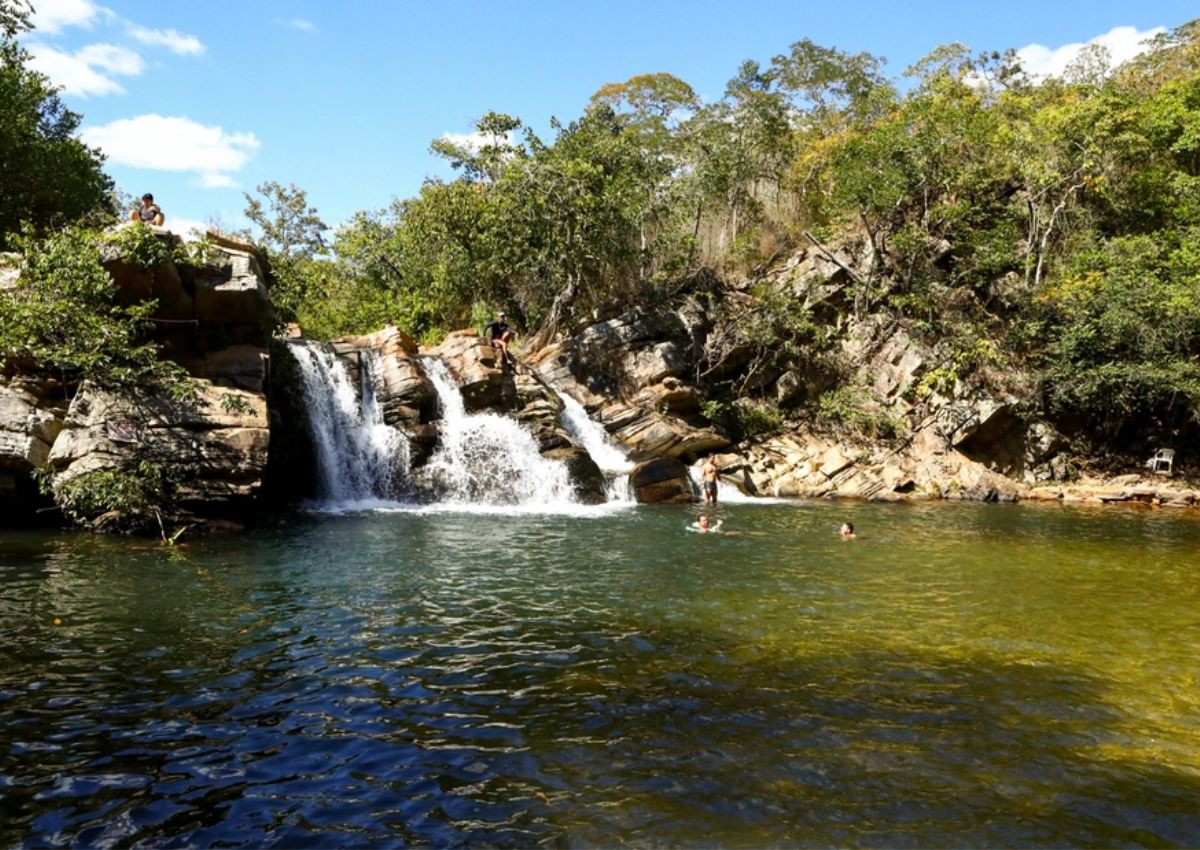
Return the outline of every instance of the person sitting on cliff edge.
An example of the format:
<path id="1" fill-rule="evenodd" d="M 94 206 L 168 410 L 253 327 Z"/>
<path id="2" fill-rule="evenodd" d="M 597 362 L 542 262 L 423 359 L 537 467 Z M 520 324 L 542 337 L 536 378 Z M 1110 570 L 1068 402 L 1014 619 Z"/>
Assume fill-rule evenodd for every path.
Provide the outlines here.
<path id="1" fill-rule="evenodd" d="M 515 331 L 507 322 L 506 313 L 499 312 L 496 319 L 485 327 L 485 334 L 489 335 L 489 340 L 492 347 L 498 349 L 504 362 L 511 366 L 516 366 L 515 361 L 508 351 L 508 345 L 515 335 Z"/>
<path id="2" fill-rule="evenodd" d="M 152 193 L 147 193 L 142 196 L 142 205 L 131 212 L 130 220 L 135 222 L 140 221 L 148 225 L 159 227 L 163 226 L 165 219 L 160 207 L 155 204 Z"/>

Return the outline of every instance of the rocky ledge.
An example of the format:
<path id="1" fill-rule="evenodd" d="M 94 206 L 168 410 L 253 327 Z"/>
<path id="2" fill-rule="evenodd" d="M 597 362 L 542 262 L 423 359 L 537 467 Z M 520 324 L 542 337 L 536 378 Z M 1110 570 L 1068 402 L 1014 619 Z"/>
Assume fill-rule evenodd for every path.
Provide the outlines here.
<path id="1" fill-rule="evenodd" d="M 153 464 L 174 492 L 174 509 L 191 521 L 239 521 L 248 516 L 259 492 L 268 460 L 269 430 L 266 392 L 270 366 L 269 346 L 273 323 L 265 260 L 253 245 L 210 229 L 208 237 L 215 247 L 201 268 L 181 267 L 168 263 L 145 269 L 113 255 L 101 256 L 122 300 L 131 303 L 154 298 L 157 306 L 152 315 L 165 356 L 183 365 L 194 380 L 195 396 L 185 403 L 137 390 L 114 392 L 85 384 L 72 387 L 14 369 L 0 383 L 0 501 L 10 521 L 22 524 L 54 505 L 38 493 L 31 476 L 40 469 L 49 472 L 58 487 L 89 472 L 123 469 L 143 461 Z M 158 228 L 156 237 L 176 244 L 178 237 Z"/>

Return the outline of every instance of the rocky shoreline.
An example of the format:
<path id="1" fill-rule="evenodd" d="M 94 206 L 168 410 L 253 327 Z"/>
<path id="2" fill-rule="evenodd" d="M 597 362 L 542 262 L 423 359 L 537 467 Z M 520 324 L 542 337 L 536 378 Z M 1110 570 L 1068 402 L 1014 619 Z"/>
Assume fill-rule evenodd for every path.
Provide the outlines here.
<path id="1" fill-rule="evenodd" d="M 361 383 L 364 358 L 371 358 L 371 389 L 387 424 L 406 433 L 415 470 L 435 451 L 440 413 L 426 366 L 429 357 L 442 361 L 461 390 L 468 409 L 514 417 L 531 433 L 541 453 L 567 464 L 580 502 L 603 501 L 606 478 L 561 421 L 564 394 L 579 402 L 635 464 L 630 480 L 640 502 L 692 502 L 698 498 L 689 467 L 712 455 L 725 482 L 752 496 L 852 499 L 887 502 L 941 499 L 1050 502 L 1188 508 L 1200 507 L 1200 484 L 1181 476 L 1129 474 L 1103 479 L 1086 477 L 1063 436 L 1022 402 L 1019 381 L 989 382 L 980 373 L 932 383 L 927 377 L 945 365 L 944 355 L 899 323 L 856 313 L 838 299 L 857 257 L 853 244 L 834 262 L 825 252 L 799 253 L 766 277 L 767 285 L 812 309 L 840 316 L 845 328 L 838 355 L 865 399 L 859 414 L 888 425 L 889 434 L 872 435 L 805 416 L 828 377 L 780 368 L 756 378 L 756 392 L 785 416 L 763 434 L 735 441 L 713 416 L 713 380 L 749 368 L 726 344 L 712 291 L 690 291 L 657 308 L 639 307 L 594 322 L 535 351 L 521 351 L 516 371 L 499 363 L 492 347 L 473 330 L 457 330 L 436 346 L 420 346 L 395 327 L 323 343 Z M 65 387 L 10 368 L 0 383 L 0 500 L 10 523 L 21 524 L 49 505 L 31 481 L 34 471 L 49 469 L 57 481 L 146 459 L 164 468 L 179 482 L 177 509 L 196 522 L 244 521 L 267 505 L 295 502 L 315 494 L 314 453 L 296 364 L 286 341 L 275 338 L 267 265 L 253 245 L 212 232 L 215 252 L 202 269 L 140 268 L 110 256 L 105 263 L 123 298 L 157 298 L 164 355 L 182 364 L 199 384 L 198 397 L 187 405 L 135 391 L 118 394 L 84 385 L 67 398 Z"/>

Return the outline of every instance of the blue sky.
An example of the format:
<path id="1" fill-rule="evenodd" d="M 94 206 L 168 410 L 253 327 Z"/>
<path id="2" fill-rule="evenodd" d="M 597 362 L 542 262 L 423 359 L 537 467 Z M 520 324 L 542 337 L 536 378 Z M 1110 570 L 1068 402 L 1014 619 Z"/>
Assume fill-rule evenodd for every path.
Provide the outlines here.
<path id="1" fill-rule="evenodd" d="M 651 0 L 582 3 L 523 0 L 450 3 L 261 0 L 149 3 L 118 0 L 33 0 L 38 28 L 23 37 L 39 68 L 64 88 L 64 101 L 84 117 L 82 136 L 108 154 L 107 168 L 121 189 L 137 195 L 152 190 L 173 225 L 216 221 L 231 229 L 243 226 L 244 192 L 267 180 L 298 184 L 332 227 L 359 210 L 384 208 L 392 198 L 416 194 L 424 177 L 449 173 L 427 150 L 433 138 L 470 132 L 475 119 L 490 109 L 517 115 L 542 133 L 550 116 L 572 120 L 599 86 L 643 73 L 669 72 L 687 81 L 705 99 L 717 99 L 743 59 L 768 60 L 802 38 L 850 52 L 865 51 L 884 56 L 895 74 L 940 44 L 959 40 L 976 50 L 1024 48 L 1031 65 L 1052 71 L 1077 45 L 1102 36 L 1117 57 L 1157 27 L 1175 27 L 1200 13 L 1193 2 L 1035 2 L 1012 0 L 990 4 L 951 2 L 671 2 Z"/>

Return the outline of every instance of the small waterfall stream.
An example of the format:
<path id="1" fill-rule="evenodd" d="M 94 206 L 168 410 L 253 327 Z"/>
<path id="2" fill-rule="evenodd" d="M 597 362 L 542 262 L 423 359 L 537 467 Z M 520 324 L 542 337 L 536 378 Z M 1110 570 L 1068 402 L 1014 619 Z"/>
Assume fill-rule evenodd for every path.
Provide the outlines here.
<path id="1" fill-rule="evenodd" d="M 357 391 L 345 366 L 333 352 L 321 346 L 303 342 L 293 342 L 290 348 L 301 368 L 308 405 L 310 425 L 318 457 L 322 486 L 321 499 L 326 505 L 337 506 L 375 500 L 389 500 L 397 497 L 400 484 L 409 467 L 410 455 L 408 440 L 402 432 L 385 424 L 376 399 L 371 376 L 377 370 L 376 353 L 360 352 L 361 385 Z"/>
<path id="2" fill-rule="evenodd" d="M 631 503 L 635 501 L 628 476 L 635 466 L 612 440 L 603 426 L 589 417 L 583 405 L 560 390 L 558 394 L 564 405 L 560 420 L 564 428 L 588 453 L 605 475 L 607 482 L 605 498 L 610 502 Z"/>
<path id="3" fill-rule="evenodd" d="M 468 414 L 460 390 L 443 361 L 426 357 L 422 363 L 437 392 L 442 411 L 440 446 L 424 468 L 424 474 L 438 491 L 442 501 L 460 505 L 501 505 L 555 509 L 577 502 L 566 466 L 562 463 L 543 457 L 530 433 L 516 420 L 491 413 Z"/>

